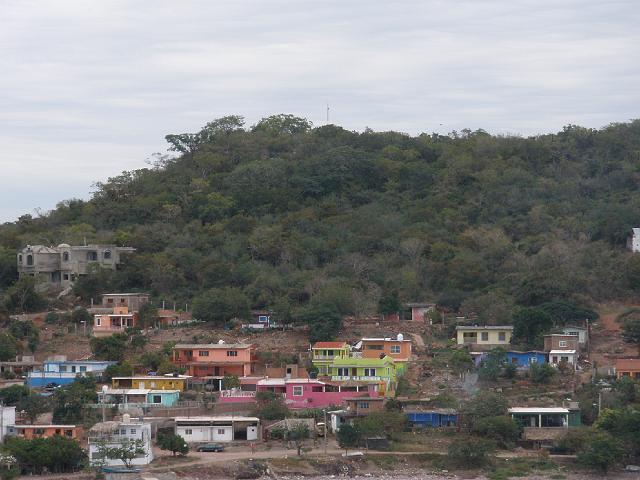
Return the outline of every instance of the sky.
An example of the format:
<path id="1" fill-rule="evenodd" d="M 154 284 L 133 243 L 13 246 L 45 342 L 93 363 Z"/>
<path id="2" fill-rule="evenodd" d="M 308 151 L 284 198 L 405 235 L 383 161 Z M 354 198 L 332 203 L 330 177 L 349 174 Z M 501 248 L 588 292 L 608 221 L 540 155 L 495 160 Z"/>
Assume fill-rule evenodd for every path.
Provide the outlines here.
<path id="1" fill-rule="evenodd" d="M 13 221 L 21 215 L 45 212 L 67 198 L 89 198 L 92 184 L 129 169 L 144 168 L 155 152 L 166 153 L 165 134 L 197 131 L 210 120 L 231 114 L 244 115 L 249 126 L 265 116 L 287 112 L 310 119 L 317 126 L 325 123 L 328 103 L 331 122 L 352 130 L 396 130 L 413 134 L 482 128 L 494 134 L 533 135 L 557 131 L 569 123 L 596 128 L 637 118 L 640 99 L 640 9 L 637 0 L 407 0 L 403 1 L 317 0 L 171 0 L 0 0 L 0 222 Z"/>

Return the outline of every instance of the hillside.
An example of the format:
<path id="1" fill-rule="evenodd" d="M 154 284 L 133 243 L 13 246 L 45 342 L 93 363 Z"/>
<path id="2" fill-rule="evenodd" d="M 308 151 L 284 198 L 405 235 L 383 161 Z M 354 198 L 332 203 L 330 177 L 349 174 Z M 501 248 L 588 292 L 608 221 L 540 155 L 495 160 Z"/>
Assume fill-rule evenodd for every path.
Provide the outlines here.
<path id="1" fill-rule="evenodd" d="M 601 302 L 634 299 L 640 283 L 640 260 L 623 248 L 630 228 L 640 224 L 640 121 L 612 125 L 597 131 L 569 125 L 560 133 L 528 138 L 493 136 L 481 130 L 412 136 L 394 132 L 351 132 L 334 125 L 313 128 L 306 120 L 282 115 L 266 118 L 251 128 L 245 128 L 241 117 L 225 117 L 209 123 L 198 133 L 166 136 L 177 156 L 158 157 L 154 165 L 97 183 L 91 200 L 66 200 L 44 217 L 23 216 L 0 227 L 0 288 L 6 291 L 15 281 L 15 250 L 27 244 L 102 242 L 135 247 L 137 251 L 116 274 L 102 272 L 78 284 L 75 293 L 85 299 L 106 290 L 148 291 L 160 299 L 211 307 L 205 300 L 212 297 L 226 299 L 212 307 L 230 316 L 255 308 L 272 308 L 283 319 L 327 318 L 326 311 L 359 316 L 377 312 L 380 299 L 410 301 L 436 301 L 442 306 L 480 315 L 481 320 L 507 323 L 518 308 L 564 299 L 586 306 Z"/>

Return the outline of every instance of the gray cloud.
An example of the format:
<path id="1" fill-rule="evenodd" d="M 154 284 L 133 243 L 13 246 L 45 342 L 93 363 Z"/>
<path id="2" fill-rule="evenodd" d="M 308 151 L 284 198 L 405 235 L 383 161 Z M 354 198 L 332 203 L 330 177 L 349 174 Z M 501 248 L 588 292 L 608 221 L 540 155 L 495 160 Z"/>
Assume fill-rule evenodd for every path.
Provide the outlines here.
<path id="1" fill-rule="evenodd" d="M 352 129 L 394 129 L 411 133 L 480 128 L 496 133 L 536 134 L 554 131 L 569 123 L 595 127 L 636 117 L 640 97 L 640 12 L 635 1 L 468 0 L 459 2 L 428 0 L 386 2 L 354 1 L 170 1 L 0 0 L 0 137 L 3 147 L 0 157 L 0 174 L 6 187 L 0 191 L 0 220 L 8 221 L 37 207 L 48 209 L 64 198 L 88 196 L 91 183 L 127 169 L 140 168 L 152 152 L 164 150 L 164 134 L 195 130 L 213 118 L 232 113 L 244 114 L 250 124 L 271 113 L 290 112 L 323 123 L 326 101 L 331 104 L 331 121 Z"/>

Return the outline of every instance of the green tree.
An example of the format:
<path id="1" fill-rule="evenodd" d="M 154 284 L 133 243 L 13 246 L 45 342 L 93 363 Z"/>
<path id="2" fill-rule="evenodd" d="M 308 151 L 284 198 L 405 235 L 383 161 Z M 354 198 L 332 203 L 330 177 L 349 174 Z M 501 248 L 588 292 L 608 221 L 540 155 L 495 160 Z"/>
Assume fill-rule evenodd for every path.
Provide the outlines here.
<path id="1" fill-rule="evenodd" d="M 553 326 L 553 321 L 551 316 L 544 310 L 540 308 L 531 307 L 522 309 L 514 315 L 513 321 L 514 327 L 514 336 L 516 340 L 521 341 L 530 347 L 534 347 L 538 339 Z"/>
<path id="2" fill-rule="evenodd" d="M 356 427 L 349 424 L 345 424 L 341 426 L 336 435 L 338 443 L 340 447 L 345 449 L 345 453 L 348 453 L 348 449 L 357 447 L 360 439 L 360 434 Z"/>
<path id="3" fill-rule="evenodd" d="M 126 334 L 122 333 L 117 333 L 110 336 L 99 338 L 95 337 L 91 339 L 90 344 L 91 349 L 94 356 L 97 360 L 101 360 L 122 361 L 127 350 L 127 344 L 128 338 Z"/>
<path id="4" fill-rule="evenodd" d="M 36 395 L 27 395 L 29 396 L 22 397 L 16 406 L 17 410 L 25 412 L 27 418 L 31 424 L 34 424 L 39 416 L 49 411 L 50 411 L 50 405 L 46 398 Z"/>
<path id="5" fill-rule="evenodd" d="M 505 397 L 499 393 L 486 390 L 482 390 L 462 405 L 461 412 L 462 422 L 471 430 L 476 422 L 483 418 L 503 416 L 507 414 L 508 407 L 508 403 Z"/>
<path id="6" fill-rule="evenodd" d="M 498 378 L 506 362 L 506 353 L 504 349 L 500 348 L 495 348 L 488 352 L 485 359 L 483 360 L 478 372 L 480 379 L 487 381 L 496 381 Z"/>
<path id="7" fill-rule="evenodd" d="M 338 333 L 342 323 L 342 317 L 337 311 L 333 305 L 319 304 L 314 303 L 305 308 L 298 316 L 299 321 L 309 326 L 309 340 L 312 344 L 318 341 L 325 341 L 334 339 Z"/>
<path id="8" fill-rule="evenodd" d="M 292 428 L 288 430 L 287 435 L 288 439 L 294 442 L 297 450 L 297 455 L 300 456 L 303 448 L 305 440 L 310 437 L 310 433 L 308 425 L 300 422 L 295 424 Z"/>
<path id="9" fill-rule="evenodd" d="M 98 456 L 104 458 L 115 460 L 119 460 L 123 462 L 124 466 L 128 469 L 132 469 L 132 462 L 135 458 L 146 454 L 143 441 L 141 440 L 124 439 L 116 445 L 107 444 L 106 442 L 98 443 Z"/>
<path id="10" fill-rule="evenodd" d="M 102 379 L 106 382 L 110 382 L 113 377 L 121 377 L 131 376 L 135 373 L 133 367 L 128 361 L 123 361 L 117 364 L 110 365 L 106 368 L 102 375 Z"/>
<path id="11" fill-rule="evenodd" d="M 49 438 L 40 438 L 29 440 L 18 437 L 11 437 L 6 440 L 5 451 L 16 458 L 23 473 L 34 474 L 38 475 L 43 473 L 44 469 L 51 473 L 63 473 L 76 471 L 82 468 L 87 459 L 86 453 L 75 440 L 64 436 L 56 435 Z"/>
<path id="12" fill-rule="evenodd" d="M 520 428 L 517 422 L 511 418 L 506 416 L 498 416 L 494 417 L 487 417 L 478 419 L 473 426 L 472 432 L 477 435 L 483 438 L 495 441 L 498 447 L 510 449 L 514 448 L 519 436 Z"/>
<path id="13" fill-rule="evenodd" d="M 89 376 L 78 378 L 69 385 L 64 386 L 55 390 L 53 397 L 53 422 L 57 424 L 80 424 L 84 423 L 85 419 L 91 419 L 91 415 L 95 415 L 96 412 L 86 405 L 96 403 L 97 399 L 95 379 Z"/>
<path id="14" fill-rule="evenodd" d="M 214 288 L 206 291 L 194 298 L 193 303 L 193 314 L 194 318 L 220 325 L 234 318 L 247 319 L 250 317 L 250 311 L 248 299 L 241 289 L 230 287 L 224 288 Z"/>
<path id="15" fill-rule="evenodd" d="M 577 456 L 578 463 L 586 467 L 596 469 L 606 474 L 610 468 L 621 461 L 624 453 L 624 451 L 619 441 L 612 436 L 606 433 L 595 433 L 587 438 Z"/>
<path id="16" fill-rule="evenodd" d="M 158 319 L 158 309 L 150 303 L 145 303 L 141 305 L 138 311 L 138 324 L 143 328 L 148 328 L 153 326 L 157 323 Z"/>
<path id="17" fill-rule="evenodd" d="M 164 450 L 171 451 L 173 456 L 176 456 L 177 453 L 183 456 L 187 455 L 189 451 L 189 447 L 184 438 L 179 435 L 175 434 L 167 434 L 163 435 L 158 435 L 157 443 L 160 449 Z"/>
<path id="18" fill-rule="evenodd" d="M 5 333 L 0 333 L 0 361 L 14 361 L 18 351 L 18 347 L 16 339 L 12 335 Z"/>
<path id="19" fill-rule="evenodd" d="M 280 397 L 276 397 L 272 392 L 258 392 L 256 395 L 256 406 L 254 409 L 254 414 L 263 420 L 281 420 L 291 415 L 291 412 Z"/>
<path id="20" fill-rule="evenodd" d="M 360 419 L 356 423 L 356 427 L 365 440 L 370 437 L 380 436 L 384 436 L 391 439 L 406 428 L 407 422 L 406 417 L 403 413 L 396 411 L 385 411 L 383 412 L 374 412 Z"/>
<path id="21" fill-rule="evenodd" d="M 15 313 L 24 313 L 35 312 L 43 309 L 46 305 L 44 298 L 36 291 L 36 281 L 34 277 L 26 275 L 19 278 L 17 282 L 6 291 L 5 296 L 5 305 L 8 310 Z"/>
<path id="22" fill-rule="evenodd" d="M 22 399 L 28 397 L 31 393 L 28 387 L 21 385 L 12 385 L 8 387 L 0 390 L 0 402 L 5 405 L 10 406 L 15 406 L 19 404 Z"/>
<path id="23" fill-rule="evenodd" d="M 82 307 L 77 307 L 73 309 L 71 315 L 71 319 L 74 323 L 79 324 L 84 322 L 88 325 L 90 325 L 93 319 L 91 315 L 88 310 Z"/>
<path id="24" fill-rule="evenodd" d="M 535 363 L 530 365 L 529 371 L 529 375 L 533 383 L 538 384 L 548 384 L 551 380 L 556 374 L 556 370 L 552 366 L 546 363 L 539 364 Z"/>
<path id="25" fill-rule="evenodd" d="M 131 337 L 130 342 L 131 347 L 135 350 L 139 350 L 143 349 L 146 344 L 148 343 L 148 339 L 145 335 L 138 333 L 139 334 L 135 334 Z"/>
<path id="26" fill-rule="evenodd" d="M 486 464 L 488 460 L 488 455 L 492 452 L 493 448 L 491 442 L 482 439 L 472 438 L 466 439 L 457 439 L 450 443 L 447 454 L 448 458 L 454 465 L 465 468 L 475 468 L 480 467 Z"/>
<path id="27" fill-rule="evenodd" d="M 380 298 L 378 305 L 378 312 L 382 314 L 390 314 L 399 312 L 401 308 L 401 304 L 397 290 L 393 290 Z"/>
<path id="28" fill-rule="evenodd" d="M 235 375 L 225 374 L 222 384 L 225 389 L 230 389 L 240 387 L 240 382 L 239 377 Z"/>

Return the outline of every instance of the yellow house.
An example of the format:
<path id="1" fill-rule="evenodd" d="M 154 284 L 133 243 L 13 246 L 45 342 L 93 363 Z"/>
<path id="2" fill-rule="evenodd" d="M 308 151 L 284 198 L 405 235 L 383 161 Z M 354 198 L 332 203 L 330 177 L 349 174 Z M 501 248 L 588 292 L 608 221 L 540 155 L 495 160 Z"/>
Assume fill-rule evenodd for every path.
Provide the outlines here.
<path id="1" fill-rule="evenodd" d="M 456 326 L 457 345 L 469 344 L 493 346 L 507 345 L 510 343 L 513 331 L 513 326 Z"/>
<path id="2" fill-rule="evenodd" d="M 142 389 L 165 390 L 179 390 L 180 392 L 184 391 L 186 380 L 191 377 L 181 375 L 179 376 L 142 376 L 120 377 L 112 377 L 112 388 L 117 389 Z"/>

